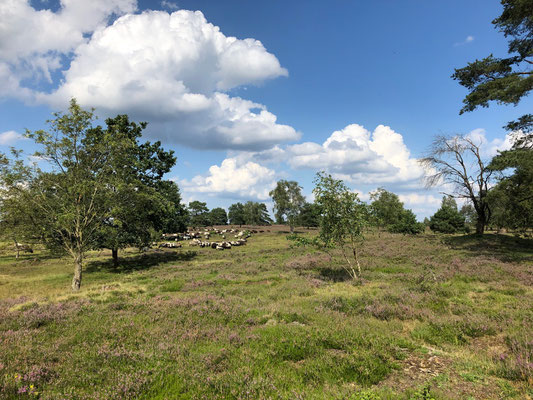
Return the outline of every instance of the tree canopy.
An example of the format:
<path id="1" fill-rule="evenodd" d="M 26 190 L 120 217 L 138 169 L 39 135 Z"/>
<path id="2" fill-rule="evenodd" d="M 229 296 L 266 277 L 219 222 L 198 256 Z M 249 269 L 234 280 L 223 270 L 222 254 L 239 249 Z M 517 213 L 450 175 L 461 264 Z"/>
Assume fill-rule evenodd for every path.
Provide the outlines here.
<path id="1" fill-rule="evenodd" d="M 465 220 L 458 210 L 457 204 L 454 198 L 450 196 L 444 196 L 440 208 L 430 219 L 430 228 L 432 231 L 444 233 L 452 233 L 463 232 L 465 227 Z"/>
<path id="2" fill-rule="evenodd" d="M 285 216 L 292 232 L 302 208 L 305 203 L 305 199 L 301 193 L 301 188 L 297 182 L 292 181 L 281 180 L 277 182 L 276 188 L 269 193 L 274 203 L 274 210 L 276 219 L 276 223 L 281 224 L 285 223 L 284 218 Z"/>
<path id="3" fill-rule="evenodd" d="M 209 215 L 209 210 L 207 207 L 207 203 L 195 200 L 190 202 L 188 206 L 189 214 L 190 218 L 189 222 L 191 226 L 206 226 L 210 224 Z"/>
<path id="4" fill-rule="evenodd" d="M 45 243 L 49 249 L 65 251 L 72 256 L 75 265 L 72 290 L 80 290 L 84 259 L 87 251 L 92 249 L 106 247 L 116 250 L 126 245 L 139 245 L 148 242 L 155 231 L 166 229 L 172 224 L 167 218 L 182 215 L 179 191 L 176 185 L 162 180 L 162 176 L 176 163 L 173 153 L 164 151 L 159 142 L 139 144 L 138 140 L 146 124 L 130 122 L 127 116 L 123 115 L 106 121 L 107 129 L 93 125 L 94 115 L 92 111 L 83 110 L 73 98 L 67 113 L 55 112 L 54 119 L 47 121 L 51 129 L 27 132 L 26 136 L 34 141 L 41 149 L 33 154 L 47 166 L 43 170 L 36 164 L 29 166 L 23 163 L 18 152 L 14 152 L 14 160 L 3 162 L 0 185 L 1 213 L 3 221 L 12 221 L 19 217 L 15 212 L 25 211 L 24 218 L 17 219 L 34 230 L 34 237 Z"/>
<path id="5" fill-rule="evenodd" d="M 533 88 L 533 12 L 533 0 L 502 0 L 503 10 L 502 14 L 491 22 L 509 39 L 508 46 L 508 57 L 496 57 L 491 54 L 484 58 L 470 63 L 465 67 L 456 69 L 452 77 L 470 91 L 463 101 L 464 105 L 460 113 L 473 111 L 478 107 L 488 107 L 491 100 L 501 104 L 518 104 L 521 99 L 529 94 Z M 509 131 L 521 131 L 529 134 L 518 139 L 524 144 L 533 145 L 533 114 L 526 114 L 513 121 L 509 122 L 505 127 Z"/>

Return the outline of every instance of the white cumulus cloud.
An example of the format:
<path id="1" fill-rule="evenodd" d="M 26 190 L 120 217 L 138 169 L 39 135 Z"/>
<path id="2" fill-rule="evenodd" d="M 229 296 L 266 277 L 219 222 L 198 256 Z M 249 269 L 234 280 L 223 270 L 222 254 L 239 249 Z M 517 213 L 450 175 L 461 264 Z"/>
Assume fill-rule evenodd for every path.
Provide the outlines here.
<path id="1" fill-rule="evenodd" d="M 147 10 L 140 14 L 131 14 L 136 8 L 135 0 L 62 0 L 60 11 L 36 10 L 25 0 L 6 0 L 0 7 L 0 21 L 0 76 L 5 83 L 0 90 L 0 96 L 16 97 L 27 101 L 47 104 L 62 110 L 74 96 L 83 107 L 95 107 L 102 116 L 126 113 L 136 120 L 147 120 L 150 124 L 147 133 L 157 138 L 198 148 L 263 150 L 283 142 L 299 140 L 300 134 L 290 126 L 278 123 L 276 116 L 267 110 L 265 106 L 227 93 L 238 86 L 260 84 L 266 80 L 289 75 L 274 54 L 268 52 L 260 41 L 252 38 L 240 39 L 224 35 L 219 28 L 208 22 L 200 11 L 181 10 L 171 13 Z M 52 90 L 38 91 L 35 84 L 44 80 L 51 84 Z M 110 25 L 111 16 L 120 16 Z M 58 72 L 64 77 L 58 81 Z"/>
<path id="2" fill-rule="evenodd" d="M 194 192 L 233 198 L 252 198 L 260 200 L 265 200 L 269 198 L 268 192 L 273 189 L 275 185 L 275 171 L 251 161 L 241 163 L 235 158 L 227 158 L 221 162 L 221 166 L 214 165 L 209 168 L 209 173 L 205 175 L 198 175 L 190 180 L 184 180 L 180 181 L 180 185 L 186 193 Z"/>
<path id="3" fill-rule="evenodd" d="M 16 131 L 11 130 L 1 133 L 0 134 L 0 145 L 11 145 L 20 140 L 24 140 L 24 136 L 16 132 Z"/>
<path id="4" fill-rule="evenodd" d="M 474 142 L 473 143 L 479 146 L 481 151 L 481 155 L 487 158 L 491 158 L 498 154 L 499 151 L 509 150 L 513 144 L 513 133 L 508 133 L 503 139 L 499 138 L 495 138 L 491 140 L 487 139 L 485 130 L 481 128 L 472 130 L 465 136 Z"/>
<path id="5" fill-rule="evenodd" d="M 357 124 L 352 124 L 339 131 L 335 131 L 321 144 L 308 142 L 287 147 L 288 156 L 287 161 L 293 168 L 322 169 L 350 182 L 359 184 L 400 183 L 412 182 L 421 178 L 423 172 L 416 159 L 411 157 L 410 152 L 403 141 L 403 136 L 387 126 L 380 125 L 372 132 Z"/>
<path id="6" fill-rule="evenodd" d="M 57 13 L 50 10 L 35 10 L 28 0 L 3 0 L 0 4 L 0 65 L 5 69 L 9 69 L 12 80 L 35 79 L 44 78 L 48 81 L 52 82 L 51 73 L 61 67 L 61 55 L 67 54 L 86 41 L 84 34 L 92 32 L 98 27 L 106 24 L 111 16 L 132 12 L 136 9 L 136 0 L 61 0 L 61 8 Z"/>

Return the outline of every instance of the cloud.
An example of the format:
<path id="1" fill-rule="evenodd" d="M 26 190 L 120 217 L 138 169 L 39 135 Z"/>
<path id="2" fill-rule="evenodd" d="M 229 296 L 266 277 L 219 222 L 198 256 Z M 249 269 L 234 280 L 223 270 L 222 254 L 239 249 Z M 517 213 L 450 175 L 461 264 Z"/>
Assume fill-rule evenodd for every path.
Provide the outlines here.
<path id="1" fill-rule="evenodd" d="M 5 145 L 3 146 L 11 145 L 20 140 L 25 140 L 24 136 L 12 130 L 1 133 L 0 134 L 0 145 Z"/>
<path id="2" fill-rule="evenodd" d="M 468 35 L 463 41 L 454 43 L 454 46 L 460 46 L 473 42 L 475 40 L 474 36 L 470 35 Z"/>
<path id="3" fill-rule="evenodd" d="M 193 192 L 232 198 L 239 198 L 265 200 L 269 198 L 268 192 L 275 187 L 275 172 L 268 168 L 253 162 L 240 163 L 236 158 L 228 158 L 223 160 L 220 166 L 216 165 L 211 166 L 207 175 L 200 175 L 196 176 L 190 180 L 184 180 L 180 181 L 180 185 L 186 193 Z"/>
<path id="4" fill-rule="evenodd" d="M 0 69 L 9 70 L 11 74 L 10 79 L 19 81 L 26 80 L 34 81 L 41 79 L 52 82 L 51 73 L 61 67 L 61 55 L 67 54 L 86 41 L 84 34 L 94 31 L 97 27 L 107 23 L 111 16 L 132 12 L 136 9 L 136 0 L 62 0 L 60 10 L 56 13 L 49 10 L 36 10 L 30 5 L 28 0 L 3 0 L 0 4 L 0 21 L 7 22 L 0 24 Z M 16 90 L 18 85 L 11 84 L 12 89 Z"/>
<path id="5" fill-rule="evenodd" d="M 498 154 L 499 151 L 509 150 L 513 144 L 513 132 L 507 134 L 503 139 L 497 138 L 492 140 L 488 140 L 486 136 L 486 132 L 483 128 L 479 128 L 473 130 L 466 135 L 466 137 L 472 140 L 476 145 L 480 146 L 481 155 L 487 158 L 491 158 Z"/>
<path id="6" fill-rule="evenodd" d="M 164 8 L 174 11 L 174 10 L 178 10 L 179 8 L 178 4 L 171 1 L 163 0 L 161 2 L 161 7 Z"/>
<path id="7" fill-rule="evenodd" d="M 146 11 L 140 14 L 131 14 L 136 8 L 135 0 L 62 0 L 60 11 L 34 10 L 26 0 L 8 0 L 0 5 L 0 19 L 11 23 L 0 25 L 0 77 L 4 83 L 0 89 L 0 96 L 14 97 L 30 103 L 43 103 L 58 109 L 63 109 L 74 96 L 83 107 L 95 107 L 100 116 L 109 116 L 119 113 L 128 113 L 133 119 L 151 122 L 146 134 L 171 142 L 203 149 L 265 150 L 283 142 L 298 140 L 301 135 L 292 127 L 277 122 L 277 117 L 261 104 L 227 94 L 231 89 L 246 85 L 258 85 L 267 80 L 289 75 L 274 54 L 268 52 L 260 41 L 252 38 L 239 39 L 225 35 L 198 11 L 179 10 L 171 14 L 163 11 Z M 48 91 L 36 90 L 43 81 L 53 88 Z M 112 16 L 119 17 L 109 26 Z M 64 75 L 58 80 L 59 71 Z M 167 1 L 166 6 L 174 4 Z"/>
<path id="8" fill-rule="evenodd" d="M 427 205 L 428 207 L 433 208 L 438 207 L 441 203 L 441 198 L 430 194 L 422 194 L 415 192 L 411 193 L 399 194 L 399 198 L 406 206 L 408 208 L 415 206 Z"/>
<path id="9" fill-rule="evenodd" d="M 333 132 L 322 144 L 307 142 L 286 147 L 287 161 L 292 168 L 299 169 L 305 169 L 324 170 L 340 178 L 356 184 L 380 184 L 387 183 L 406 184 L 418 181 L 424 174 L 416 159 L 411 158 L 410 152 L 404 143 L 402 135 L 396 132 L 387 126 L 380 125 L 372 132 L 357 124 L 352 124 L 341 130 Z"/>

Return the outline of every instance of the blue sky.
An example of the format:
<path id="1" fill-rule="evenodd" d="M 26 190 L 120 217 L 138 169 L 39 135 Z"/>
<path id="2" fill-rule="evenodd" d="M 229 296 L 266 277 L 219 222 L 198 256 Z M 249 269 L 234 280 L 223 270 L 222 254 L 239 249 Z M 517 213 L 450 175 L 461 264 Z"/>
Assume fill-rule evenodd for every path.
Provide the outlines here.
<path id="1" fill-rule="evenodd" d="M 490 54 L 506 55 L 506 40 L 490 23 L 502 11 L 498 0 L 463 1 L 382 0 L 370 1 L 205 1 L 82 0 L 44 1 L 6 0 L 0 6 L 0 31 L 0 115 L 0 151 L 7 151 L 11 145 L 32 151 L 31 143 L 18 137 L 26 129 L 42 129 L 53 111 L 64 110 L 69 98 L 75 96 L 83 107 L 94 107 L 101 118 L 127 112 L 136 121 L 148 121 L 147 140 L 161 140 L 178 155 L 178 163 L 168 177 L 177 180 L 185 200 L 205 200 L 210 208 L 247 200 L 268 201 L 268 192 L 279 178 L 297 180 L 310 196 L 314 174 L 321 168 L 344 180 L 366 200 L 368 192 L 382 186 L 400 195 L 406 206 L 422 218 L 438 209 L 441 188 L 426 190 L 420 180 L 422 172 L 415 159 L 423 155 L 435 134 L 472 133 L 485 142 L 487 157 L 509 144 L 503 124 L 531 110 L 532 100 L 525 99 L 516 107 L 494 105 L 463 115 L 458 115 L 466 90 L 450 78 L 455 68 Z"/>

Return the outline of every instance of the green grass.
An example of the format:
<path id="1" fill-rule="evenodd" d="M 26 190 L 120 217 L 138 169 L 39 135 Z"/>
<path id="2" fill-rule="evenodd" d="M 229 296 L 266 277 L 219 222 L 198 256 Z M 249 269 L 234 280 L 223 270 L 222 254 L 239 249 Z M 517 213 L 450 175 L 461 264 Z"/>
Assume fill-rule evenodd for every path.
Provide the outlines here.
<path id="1" fill-rule="evenodd" d="M 533 395 L 533 374 L 526 361 L 533 362 L 533 242 L 520 239 L 488 235 L 481 239 L 471 236 L 409 236 L 385 234 L 369 236 L 362 253 L 363 280 L 354 284 L 342 269 L 342 260 L 303 248 L 291 248 L 284 234 L 275 229 L 253 236 L 247 245 L 224 251 L 186 247 L 176 251 L 154 252 L 140 256 L 134 249 L 122 253 L 119 267 L 112 266 L 109 252 L 89 253 L 80 293 L 69 292 L 72 268 L 69 258 L 56 259 L 39 250 L 16 261 L 6 245 L 0 255 L 0 398 L 87 399 L 352 399 L 522 399 Z M 38 395 L 17 393 L 31 386 Z"/>

